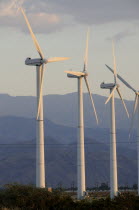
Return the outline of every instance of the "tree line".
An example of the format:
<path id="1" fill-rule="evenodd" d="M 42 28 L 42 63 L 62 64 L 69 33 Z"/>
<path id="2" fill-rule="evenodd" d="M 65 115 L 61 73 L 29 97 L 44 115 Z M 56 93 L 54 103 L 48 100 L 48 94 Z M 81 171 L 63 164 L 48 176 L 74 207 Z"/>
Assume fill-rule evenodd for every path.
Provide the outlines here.
<path id="1" fill-rule="evenodd" d="M 134 210 L 139 209 L 139 196 L 136 195 L 132 193 L 124 193 L 120 194 L 112 200 L 111 200 L 109 196 L 105 198 L 101 198 L 97 199 L 93 198 L 93 196 L 80 201 L 79 201 L 74 198 L 69 194 L 62 191 L 56 190 L 52 192 L 50 192 L 46 189 L 37 188 L 33 186 L 29 185 L 22 185 L 14 184 L 12 185 L 6 185 L 1 189 L 0 190 L 0 210 L 5 209 L 3 208 L 19 210 L 17 209 L 26 210 L 73 210 L 109 210 L 120 210 L 118 209 L 125 210 Z"/>

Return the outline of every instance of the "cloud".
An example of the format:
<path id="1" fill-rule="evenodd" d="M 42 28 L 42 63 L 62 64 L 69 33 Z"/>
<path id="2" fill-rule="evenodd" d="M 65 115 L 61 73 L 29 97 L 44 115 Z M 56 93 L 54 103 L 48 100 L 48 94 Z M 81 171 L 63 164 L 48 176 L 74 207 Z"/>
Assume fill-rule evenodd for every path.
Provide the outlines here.
<path id="1" fill-rule="evenodd" d="M 107 38 L 108 42 L 109 40 L 113 40 L 117 42 L 118 42 L 130 36 L 134 36 L 135 34 L 136 33 L 131 30 L 127 29 L 122 31 L 121 31 L 117 33 L 111 37 Z"/>
<path id="2" fill-rule="evenodd" d="M 139 19 L 139 12 L 138 14 L 139 6 L 139 1 L 137 0 L 51 0 L 53 1 L 45 0 L 40 0 L 39 3 L 42 7 L 41 9 L 52 12 L 60 14 L 64 14 L 72 16 L 76 22 L 87 24 L 101 24 L 110 22 L 115 21 L 123 21 L 134 20 Z M 38 0 L 35 0 L 36 4 L 38 4 Z"/>
<path id="3" fill-rule="evenodd" d="M 15 5 L 15 1 L 10 1 L 12 2 L 8 1 L 4 1 L 6 2 L 2 1 L 0 5 L 0 16 L 2 17 L 11 16 L 15 16 L 14 10 L 16 6 Z"/>
<path id="4" fill-rule="evenodd" d="M 61 30 L 63 26 L 64 28 L 64 23 L 62 23 L 61 17 L 55 14 L 51 13 L 52 14 L 46 13 L 41 12 L 39 13 L 28 14 L 28 18 L 30 22 L 33 29 L 34 29 L 35 33 L 40 33 L 40 32 L 44 33 L 46 32 L 48 33 L 53 32 L 59 30 Z M 26 28 L 25 22 L 23 23 L 24 27 L 22 30 L 24 31 L 28 31 L 27 26 Z M 22 22 L 24 21 L 22 16 Z"/>
<path id="5" fill-rule="evenodd" d="M 63 14 L 62 18 L 59 14 L 56 14 L 52 12 L 46 12 L 45 10 L 41 9 L 43 7 L 44 3 L 40 2 L 41 3 L 37 2 L 34 4 L 33 2 L 25 0 L 5 0 L 7 1 L 2 0 L 0 4 L 0 25 L 4 27 L 12 27 L 17 28 L 25 32 L 27 31 L 27 28 L 24 20 L 22 15 L 19 11 L 21 11 L 17 9 L 19 8 L 21 4 L 24 4 L 24 7 L 31 25 L 35 31 L 35 32 L 39 33 L 52 32 L 59 30 L 60 30 L 68 24 L 68 19 L 65 15 L 65 18 Z M 67 19 L 67 23 L 66 21 Z"/>
<path id="6" fill-rule="evenodd" d="M 41 33 L 48 32 L 53 32 L 56 30 L 60 30 L 66 26 L 72 24 L 85 24 L 89 25 L 94 24 L 98 25 L 99 24 L 104 24 L 117 21 L 130 21 L 139 20 L 139 0 L 50 0 L 17 0 L 17 4 L 23 4 L 24 8 L 30 21 L 34 20 L 33 21 L 33 28 Z M 24 24 L 18 23 L 21 19 L 20 15 L 16 13 L 17 9 L 16 5 L 14 4 L 12 0 L 0 0 L 0 25 L 5 26 L 17 27 L 25 31 Z"/>

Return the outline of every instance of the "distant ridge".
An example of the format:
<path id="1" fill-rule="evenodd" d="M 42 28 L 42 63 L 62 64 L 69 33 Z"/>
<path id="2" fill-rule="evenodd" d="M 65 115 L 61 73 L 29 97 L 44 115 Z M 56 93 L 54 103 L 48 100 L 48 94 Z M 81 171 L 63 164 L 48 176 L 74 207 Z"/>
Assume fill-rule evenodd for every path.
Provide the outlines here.
<path id="1" fill-rule="evenodd" d="M 74 127 L 76 127 L 77 123 L 77 99 L 76 94 L 78 93 L 69 93 L 71 94 L 61 95 L 50 95 L 44 96 L 44 114 L 46 118 L 58 124 Z M 36 116 L 36 97 L 32 96 L 18 96 L 14 97 L 7 94 L 0 94 L 0 116 L 13 116 L 29 118 L 35 118 Z M 105 128 L 109 128 L 109 106 L 105 106 L 104 101 L 105 103 L 106 97 L 94 94 L 93 96 L 96 107 L 98 114 L 100 123 L 98 127 Z M 129 130 L 129 126 L 130 120 L 127 119 L 125 112 L 119 99 L 116 99 L 116 114 L 117 128 Z M 85 126 L 88 127 L 97 127 L 97 126 L 95 120 L 94 114 L 91 108 L 91 104 L 89 100 L 89 97 L 87 93 L 85 93 L 84 96 L 85 121 Z M 125 100 L 128 109 L 130 114 L 132 113 L 133 105 L 133 101 L 129 101 Z"/>
<path id="2" fill-rule="evenodd" d="M 0 169 L 1 173 L 0 178 L 0 185 L 13 182 L 26 183 L 35 183 L 35 132 L 36 98 L 32 96 L 20 96 L 14 97 L 7 94 L 0 94 L 0 165 Z M 70 93 L 72 94 L 60 95 L 52 95 L 44 96 L 44 107 L 45 119 L 44 124 L 45 128 L 46 168 L 47 181 L 49 186 L 55 187 L 62 182 L 63 185 L 68 186 L 74 181 L 76 182 L 76 154 L 77 132 L 77 102 L 76 93 Z M 85 124 L 85 127 L 86 168 L 87 186 L 95 185 L 96 182 L 105 182 L 109 181 L 109 109 L 104 104 L 106 97 L 94 95 L 94 99 L 99 117 L 100 123 L 98 127 L 96 125 L 94 116 L 92 111 L 89 107 L 91 105 L 87 94 L 84 94 Z M 137 170 L 136 137 L 135 132 L 133 132 L 132 138 L 128 140 L 128 132 L 130 120 L 128 120 L 119 99 L 116 99 L 116 104 L 117 112 L 116 116 L 117 126 L 117 141 L 119 184 L 132 184 L 137 183 Z M 130 113 L 132 112 L 133 101 L 125 101 Z"/>

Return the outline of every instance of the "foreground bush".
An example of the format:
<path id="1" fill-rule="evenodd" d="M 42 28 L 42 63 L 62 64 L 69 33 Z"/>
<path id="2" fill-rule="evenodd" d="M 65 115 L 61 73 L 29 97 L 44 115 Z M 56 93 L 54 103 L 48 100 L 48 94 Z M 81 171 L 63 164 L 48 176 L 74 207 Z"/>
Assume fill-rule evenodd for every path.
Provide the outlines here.
<path id="1" fill-rule="evenodd" d="M 131 193 L 125 193 L 121 194 L 114 199 L 112 200 L 108 197 L 104 199 L 87 199 L 80 201 L 73 201 L 71 197 L 68 195 L 62 192 L 56 191 L 52 192 L 52 193 L 47 191 L 47 189 L 39 189 L 32 186 L 16 185 L 7 185 L 4 189 L 0 190 L 0 209 L 3 209 L 4 207 L 8 209 L 12 209 L 33 210 L 73 210 L 107 210 L 134 210 L 139 209 L 139 197 Z"/>
<path id="2" fill-rule="evenodd" d="M 47 189 L 39 189 L 32 186 L 16 185 L 7 185 L 4 189 L 0 191 L 0 208 L 6 207 L 7 208 L 13 209 L 17 207 L 21 209 L 25 209 L 26 210 L 30 209 L 34 210 L 45 209 L 66 209 L 67 206 L 74 206 L 74 203 L 70 197 L 64 194 L 61 194 L 57 192 L 53 192 L 53 193 L 47 191 Z"/>

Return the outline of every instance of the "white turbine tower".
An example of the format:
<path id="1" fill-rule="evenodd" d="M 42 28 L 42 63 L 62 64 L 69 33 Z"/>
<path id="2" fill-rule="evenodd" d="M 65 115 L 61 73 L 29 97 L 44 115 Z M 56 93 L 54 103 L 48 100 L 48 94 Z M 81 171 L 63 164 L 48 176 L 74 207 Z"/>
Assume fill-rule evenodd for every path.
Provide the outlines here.
<path id="1" fill-rule="evenodd" d="M 129 114 L 127 110 L 126 106 L 122 97 L 119 89 L 119 85 L 117 83 L 117 77 L 116 66 L 116 62 L 114 48 L 114 42 L 113 45 L 113 51 L 114 69 L 114 83 L 113 83 L 108 84 L 102 83 L 100 87 L 104 89 L 110 89 L 110 94 L 108 98 L 105 103 L 106 105 L 111 98 L 111 100 L 110 115 L 111 113 L 110 130 L 110 197 L 113 198 L 115 197 L 113 196 L 117 196 L 118 192 L 118 188 L 117 171 L 117 162 L 116 145 L 116 129 L 115 110 L 115 106 L 114 93 L 116 90 L 120 98 L 121 99 L 128 117 L 129 117 Z"/>
<path id="2" fill-rule="evenodd" d="M 84 123 L 83 104 L 83 96 L 82 83 L 82 79 L 84 78 L 88 91 L 92 104 L 94 110 L 95 116 L 97 122 L 98 124 L 98 119 L 94 103 L 90 90 L 89 84 L 87 78 L 88 74 L 87 71 L 88 53 L 88 45 L 89 33 L 89 29 L 87 33 L 86 48 L 84 60 L 84 67 L 82 72 L 66 71 L 64 72 L 69 73 L 66 75 L 70 78 L 77 78 L 78 80 L 78 132 L 77 151 L 77 197 L 78 199 L 82 199 L 84 196 L 86 191 L 85 176 L 85 164 L 84 139 Z"/>
<path id="3" fill-rule="evenodd" d="M 139 91 L 136 90 L 128 83 L 119 75 L 117 74 L 118 79 L 122 81 L 125 85 L 135 93 L 135 97 L 134 106 L 132 117 L 131 124 L 130 132 L 131 130 L 132 129 L 135 116 L 136 112 L 137 114 L 138 121 L 137 126 L 138 124 L 137 131 L 137 157 L 138 173 L 138 196 L 139 194 Z M 113 74 L 113 70 L 107 65 L 106 66 Z"/>
<path id="4" fill-rule="evenodd" d="M 33 32 L 29 22 L 23 9 L 21 8 L 20 8 L 25 20 L 29 30 L 35 46 L 38 53 L 39 53 L 40 57 L 40 58 L 35 59 L 27 58 L 25 62 L 26 65 L 35 66 L 36 66 L 37 87 L 37 110 L 36 129 L 36 187 L 45 188 L 45 165 L 44 146 L 44 131 L 43 112 L 43 102 L 42 89 L 43 85 L 44 65 L 51 62 L 61 61 L 69 58 L 57 57 L 45 59 L 44 60 L 44 56 L 37 40 Z"/>

